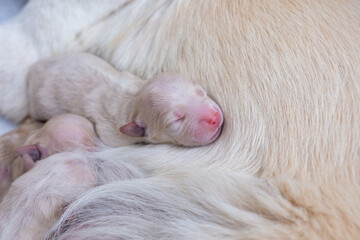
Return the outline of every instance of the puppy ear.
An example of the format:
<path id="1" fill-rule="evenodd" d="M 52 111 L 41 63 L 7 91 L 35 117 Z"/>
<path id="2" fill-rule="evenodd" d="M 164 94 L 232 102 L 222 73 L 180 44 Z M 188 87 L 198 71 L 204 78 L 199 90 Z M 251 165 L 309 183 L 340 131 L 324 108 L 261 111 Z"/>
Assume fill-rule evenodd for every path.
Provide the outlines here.
<path id="1" fill-rule="evenodd" d="M 146 127 L 145 123 L 139 120 L 135 120 L 135 121 L 129 123 L 124 125 L 125 126 L 120 127 L 119 131 L 124 134 L 133 137 L 144 137 L 145 135 L 145 131 Z"/>
<path id="2" fill-rule="evenodd" d="M 47 153 L 46 149 L 37 144 L 33 144 L 35 145 L 30 145 L 18 147 L 15 150 L 16 153 L 20 156 L 24 158 L 28 158 L 29 157 L 35 162 L 42 159 L 47 157 Z"/>

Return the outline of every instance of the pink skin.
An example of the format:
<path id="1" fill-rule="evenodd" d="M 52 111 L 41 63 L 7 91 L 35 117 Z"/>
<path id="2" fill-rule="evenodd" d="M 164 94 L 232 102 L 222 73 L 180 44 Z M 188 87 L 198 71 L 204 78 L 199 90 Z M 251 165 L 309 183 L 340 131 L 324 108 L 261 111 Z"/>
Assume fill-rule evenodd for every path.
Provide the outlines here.
<path id="1" fill-rule="evenodd" d="M 16 196 L 22 188 L 25 197 L 29 189 L 41 193 L 47 191 L 46 186 L 53 191 L 58 186 L 63 192 L 65 187 L 74 188 L 70 192 L 78 191 L 82 192 L 82 188 L 87 189 L 94 185 L 96 177 L 95 173 L 85 160 L 75 156 L 83 156 L 80 154 L 69 154 L 69 158 L 63 158 L 54 156 L 48 157 L 57 153 L 69 151 L 90 151 L 94 150 L 102 144 L 97 138 L 92 123 L 82 117 L 71 114 L 63 114 L 53 118 L 43 125 L 43 127 L 32 132 L 25 142 L 25 146 L 16 147 L 15 151 L 19 156 L 9 165 L 4 166 L 0 164 L 0 201 L 7 202 L 5 205 L 14 200 L 12 199 L 22 196 Z M 54 201 L 53 195 L 48 198 L 44 197 L 36 201 L 35 207 L 43 204 L 37 213 L 42 214 L 52 212 L 55 208 L 60 214 L 65 203 L 63 199 Z M 44 174 L 36 175 L 43 172 L 53 174 L 51 181 L 55 185 L 49 186 L 40 182 Z M 36 223 L 36 218 L 31 220 L 35 226 L 42 223 Z M 38 161 L 50 157 L 44 161 Z M 36 176 L 40 179 L 34 180 Z M 39 221 L 44 221 L 41 217 Z M 23 210 L 30 209 L 25 207 Z M 15 188 L 10 187 L 15 185 Z M 27 174 L 23 174 L 29 171 Z"/>
<path id="2" fill-rule="evenodd" d="M 206 106 L 206 105 L 199 104 L 199 105 L 195 107 L 194 106 L 192 110 L 195 116 L 196 114 L 198 118 L 198 127 L 195 129 L 194 134 L 194 141 L 199 141 L 197 142 L 205 143 L 213 141 L 219 134 L 221 128 L 218 127 L 222 125 L 222 114 L 220 110 L 218 108 Z"/>
<path id="3" fill-rule="evenodd" d="M 38 144 L 33 144 L 35 145 L 28 145 L 19 147 L 15 149 L 15 151 L 18 155 L 22 157 L 24 162 L 24 171 L 26 172 L 32 168 L 33 167 L 34 167 L 36 161 L 46 158 L 48 156 L 47 149 L 46 149 L 42 147 Z"/>
<path id="4" fill-rule="evenodd" d="M 71 114 L 63 114 L 55 117 L 50 120 L 39 130 L 26 141 L 27 145 L 16 148 L 16 153 L 23 158 L 24 164 L 24 172 L 28 171 L 34 166 L 37 161 L 59 152 L 77 150 L 90 150 L 95 148 L 99 142 L 97 138 L 92 124 L 86 118 Z"/>
<path id="5" fill-rule="evenodd" d="M 206 93 L 201 86 L 192 83 L 182 76 L 175 74 L 163 74 L 155 77 L 148 82 L 138 93 L 136 106 L 138 113 L 135 117 L 136 120 L 120 128 L 121 132 L 130 136 L 143 137 L 150 142 L 157 143 L 168 142 L 186 146 L 198 146 L 208 144 L 216 140 L 220 133 L 223 122 L 223 115 L 219 107 Z M 137 135 L 133 133 L 141 133 L 141 135 Z"/>
<path id="6" fill-rule="evenodd" d="M 206 93 L 202 90 L 196 87 L 196 96 L 190 98 L 186 106 L 187 110 L 181 114 L 175 114 L 179 120 L 185 121 L 187 117 L 191 117 L 191 121 L 189 124 L 193 126 L 192 135 L 193 141 L 198 143 L 202 145 L 207 144 L 213 141 L 218 137 L 220 133 L 223 120 L 223 116 L 221 111 L 218 105 L 211 100 L 203 101 L 202 99 L 207 98 Z"/>

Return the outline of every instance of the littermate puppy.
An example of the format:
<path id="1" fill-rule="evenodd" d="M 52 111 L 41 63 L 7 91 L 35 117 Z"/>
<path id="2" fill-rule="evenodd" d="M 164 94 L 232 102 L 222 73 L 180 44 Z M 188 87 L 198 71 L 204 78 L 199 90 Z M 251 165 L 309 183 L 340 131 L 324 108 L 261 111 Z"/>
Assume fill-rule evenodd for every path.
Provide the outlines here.
<path id="1" fill-rule="evenodd" d="M 31 122 L 21 126 L 23 132 L 31 127 L 32 131 L 31 132 L 27 131 L 28 135 L 18 147 L 12 147 L 13 155 L 0 155 L 0 167 L 6 168 L 6 171 L 2 175 L 0 171 L 0 200 L 7 191 L 13 181 L 21 175 L 33 168 L 36 162 L 49 156 L 61 152 L 79 150 L 89 151 L 96 150 L 102 144 L 96 135 L 95 131 L 91 122 L 80 116 L 72 114 L 63 114 L 53 118 L 46 123 L 40 128 L 38 126 L 34 127 L 35 123 Z"/>
<path id="2" fill-rule="evenodd" d="M 37 163 L 35 167 L 15 180 L 0 203 L 0 235 L 1 239 L 27 240 L 34 239 L 40 239 L 53 225 L 60 216 L 67 205 L 89 189 L 95 187 L 97 182 L 96 173 L 92 167 L 88 163 L 83 154 L 65 152 L 63 153 L 55 154 Z"/>
<path id="3" fill-rule="evenodd" d="M 75 53 L 56 57 L 40 61 L 32 66 L 27 76 L 30 114 L 34 118 L 38 120 L 46 120 L 63 113 L 71 113 L 84 116 L 94 123 L 96 131 L 102 141 L 107 145 L 115 147 L 139 142 L 158 143 L 172 143 L 187 146 L 196 146 L 209 144 L 219 136 L 223 121 L 223 115 L 219 107 L 206 93 L 200 86 L 192 83 L 182 76 L 175 74 L 164 74 L 156 76 L 147 82 L 127 72 L 119 72 L 103 60 L 93 55 L 82 53 Z"/>
<path id="4" fill-rule="evenodd" d="M 40 128 L 41 128 L 43 124 L 32 119 L 26 119 L 18 128 L 10 132 L 5 135 L 0 137 L 0 201 L 6 192 L 10 185 L 13 180 L 14 175 L 12 172 L 14 168 L 19 169 L 15 171 L 17 172 L 23 171 L 23 161 L 20 161 L 18 156 L 15 151 L 16 147 L 22 146 L 29 136 L 31 132 L 35 131 Z"/>
<path id="5" fill-rule="evenodd" d="M 90 151 L 94 150 L 101 145 L 101 141 L 97 137 L 94 129 L 92 123 L 83 117 L 72 114 L 63 114 L 55 117 L 46 122 L 42 128 L 32 132 L 25 142 L 23 146 L 20 146 L 15 149 L 16 153 L 23 158 L 25 171 L 31 169 L 36 161 L 43 159 L 53 154 L 66 151 L 81 150 Z"/>

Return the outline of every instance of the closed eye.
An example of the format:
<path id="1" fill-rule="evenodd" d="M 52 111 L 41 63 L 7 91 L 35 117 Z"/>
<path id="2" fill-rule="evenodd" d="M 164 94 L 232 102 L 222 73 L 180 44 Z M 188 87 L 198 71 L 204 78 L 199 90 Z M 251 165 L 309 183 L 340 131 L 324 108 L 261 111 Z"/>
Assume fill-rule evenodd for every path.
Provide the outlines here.
<path id="1" fill-rule="evenodd" d="M 182 122 L 185 120 L 185 116 L 184 116 L 180 118 L 179 117 L 176 121 L 175 119 L 175 122 L 179 122 L 177 123 Z"/>
<path id="2" fill-rule="evenodd" d="M 185 120 L 186 116 L 181 116 L 183 117 L 178 118 L 170 123 L 170 126 L 172 129 L 179 130 L 183 124 L 184 120 Z"/>

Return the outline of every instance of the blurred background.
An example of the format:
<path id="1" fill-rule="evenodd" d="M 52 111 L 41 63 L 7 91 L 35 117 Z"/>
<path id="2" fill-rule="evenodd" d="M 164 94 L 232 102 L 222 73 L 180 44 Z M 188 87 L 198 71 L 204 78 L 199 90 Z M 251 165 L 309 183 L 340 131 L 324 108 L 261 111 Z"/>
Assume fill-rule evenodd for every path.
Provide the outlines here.
<path id="1" fill-rule="evenodd" d="M 9 18 L 10 18 L 18 13 L 25 4 L 26 4 L 27 0 L 0 0 L 0 23 L 1 23 Z"/>
<path id="2" fill-rule="evenodd" d="M 0 0 L 0 25 L 2 24 L 9 19 L 17 14 L 25 4 L 26 4 L 27 0 Z M 5 133 L 10 131 L 16 127 L 16 125 L 5 119 L 0 115 L 0 136 L 4 134 Z M 0 88 L 1 86 L 1 78 L 0 80 Z"/>

